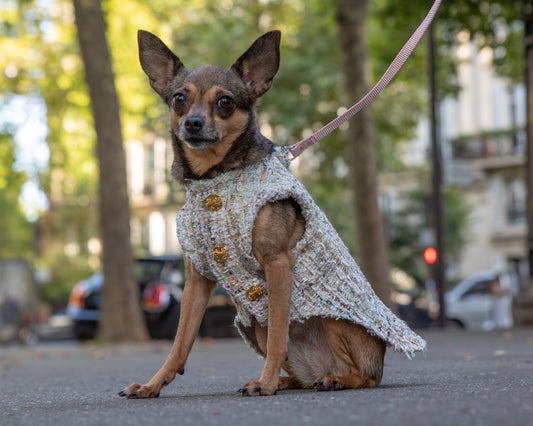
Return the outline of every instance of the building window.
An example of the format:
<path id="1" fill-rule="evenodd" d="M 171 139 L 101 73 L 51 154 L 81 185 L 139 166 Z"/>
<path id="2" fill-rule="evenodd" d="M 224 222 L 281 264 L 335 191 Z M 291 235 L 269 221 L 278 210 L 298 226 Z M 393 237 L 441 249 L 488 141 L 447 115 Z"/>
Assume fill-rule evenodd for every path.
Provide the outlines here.
<path id="1" fill-rule="evenodd" d="M 142 143 L 135 141 L 129 141 L 127 147 L 128 159 L 127 163 L 129 188 L 132 196 L 135 199 L 141 198 L 144 187 L 144 171 L 143 158 L 144 156 Z"/>
<path id="2" fill-rule="evenodd" d="M 150 214 L 149 219 L 149 250 L 152 255 L 160 255 L 164 254 L 166 249 L 165 244 L 166 233 L 165 228 L 165 221 L 163 216 L 159 211 L 155 211 Z"/>
<path id="3" fill-rule="evenodd" d="M 506 210 L 506 219 L 507 223 L 512 225 L 517 224 L 523 224 L 526 220 L 526 216 L 525 212 L 526 208 L 526 189 L 524 181 L 518 178 L 515 178 L 506 182 L 506 202 L 505 206 Z"/>
<path id="4" fill-rule="evenodd" d="M 148 144 L 150 145 L 144 147 L 144 182 L 143 195 L 150 196 L 154 195 L 154 149 L 153 144 Z"/>

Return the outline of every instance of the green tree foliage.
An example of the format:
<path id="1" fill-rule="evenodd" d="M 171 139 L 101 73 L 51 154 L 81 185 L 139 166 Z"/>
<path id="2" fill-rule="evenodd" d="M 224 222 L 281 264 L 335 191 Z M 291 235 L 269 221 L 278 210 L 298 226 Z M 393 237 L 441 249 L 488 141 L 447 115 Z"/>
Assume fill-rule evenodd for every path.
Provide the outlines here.
<path id="1" fill-rule="evenodd" d="M 463 30 L 482 47 L 486 46 L 492 48 L 494 55 L 493 60 L 496 71 L 501 75 L 507 77 L 514 82 L 521 82 L 524 78 L 524 61 L 523 42 L 524 27 L 522 19 L 527 8 L 531 9 L 533 5 L 529 0 L 477 0 L 466 2 L 458 0 L 444 2 L 443 14 L 441 18 L 443 46 L 453 46 L 453 41 L 444 34 L 455 35 Z"/>
<path id="2" fill-rule="evenodd" d="M 457 35 L 462 32 L 470 39 L 475 40 L 480 47 L 489 47 L 493 49 L 494 55 L 493 59 L 495 67 L 499 74 L 509 78 L 515 82 L 523 82 L 523 33 L 524 27 L 522 19 L 527 8 L 531 9 L 533 6 L 530 1 L 518 0 L 444 0 L 441 5 L 435 22 L 436 38 L 438 43 L 439 83 L 441 95 L 457 92 L 458 87 L 455 79 L 457 62 L 454 57 L 454 50 L 458 45 Z M 409 3 L 409 7 L 398 7 L 398 3 L 391 0 L 379 0 L 375 2 L 377 19 L 386 25 L 397 38 L 390 40 L 393 53 L 397 46 L 401 45 L 401 34 L 405 33 L 406 29 L 420 20 L 430 4 L 425 0 L 413 0 Z"/>
<path id="3" fill-rule="evenodd" d="M 36 96 L 43 99 L 46 105 L 46 117 L 48 129 L 47 142 L 50 152 L 49 165 L 39 172 L 39 182 L 49 201 L 49 209 L 40 219 L 40 233 L 43 239 L 42 244 L 46 249 L 38 263 L 52 268 L 53 277 L 52 282 L 42 287 L 42 297 L 46 300 L 59 298 L 65 300 L 72 285 L 90 272 L 87 240 L 96 234 L 94 207 L 98 202 L 95 196 L 97 171 L 94 155 L 94 133 L 89 120 L 89 101 L 84 84 L 80 58 L 78 53 L 71 5 L 68 1 L 43 2 L 30 0 L 18 1 L 6 0 L 0 10 L 0 50 L 4 53 L 0 57 L 0 69 L 6 70 L 3 82 L 5 106 L 14 94 Z M 65 254 L 65 245 L 70 243 L 78 257 L 74 258 Z"/>
<path id="4" fill-rule="evenodd" d="M 0 133 L 0 157 L 2 160 L 0 163 L 0 210 L 2 218 L 2 230 L 0 233 L 0 258 L 9 258 L 30 257 L 32 250 L 32 225 L 25 217 L 18 200 L 23 185 L 27 180 L 26 173 L 15 171 L 13 167 L 15 162 L 14 147 L 14 143 L 12 137 L 9 133 Z"/>

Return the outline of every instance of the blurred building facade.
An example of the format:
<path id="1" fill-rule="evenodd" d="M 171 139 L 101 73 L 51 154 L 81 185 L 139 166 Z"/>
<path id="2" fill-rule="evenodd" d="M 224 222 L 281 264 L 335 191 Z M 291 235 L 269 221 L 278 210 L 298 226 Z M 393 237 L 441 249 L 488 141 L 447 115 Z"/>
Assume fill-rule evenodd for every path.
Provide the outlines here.
<path id="1" fill-rule="evenodd" d="M 526 250 L 527 221 L 526 216 L 526 200 L 527 196 L 525 158 L 527 140 L 525 132 L 526 114 L 526 94 L 524 85 L 514 85 L 494 72 L 492 65 L 492 50 L 488 48 L 479 50 L 474 43 L 464 40 L 456 53 L 460 62 L 458 73 L 461 90 L 457 98 L 447 98 L 441 104 L 441 124 L 445 170 L 444 175 L 446 183 L 462 186 L 465 190 L 466 200 L 471 209 L 467 237 L 467 243 L 457 270 L 461 276 L 484 269 L 509 269 L 526 278 L 528 269 Z"/>
<path id="2" fill-rule="evenodd" d="M 179 253 L 181 250 L 176 235 L 176 213 L 183 204 L 185 199 L 184 189 L 173 180 L 170 173 L 173 156 L 171 142 L 162 138 L 147 134 L 144 141 L 127 141 L 126 148 L 128 181 L 130 193 L 130 202 L 132 210 L 131 229 L 132 243 L 137 254 L 145 255 L 156 255 Z"/>
<path id="3" fill-rule="evenodd" d="M 447 97 L 440 103 L 440 130 L 442 150 L 444 184 L 453 185 L 461 188 L 470 212 L 468 219 L 465 247 L 457 264 L 448 265 L 452 276 L 458 279 L 480 270 L 505 269 L 516 272 L 522 280 L 528 276 L 528 266 L 526 248 L 527 225 L 526 214 L 526 136 L 525 132 L 526 114 L 526 93 L 524 84 L 514 84 L 496 74 L 492 66 L 493 51 L 489 48 L 479 49 L 475 43 L 459 35 L 460 46 L 457 51 L 460 91 L 456 97 Z M 404 157 L 405 163 L 419 166 L 429 161 L 430 133 L 428 120 L 421 120 L 417 130 L 417 137 L 408 144 Z M 398 200 L 398 188 L 392 187 L 389 179 L 383 182 L 382 189 L 386 194 L 394 194 Z"/>

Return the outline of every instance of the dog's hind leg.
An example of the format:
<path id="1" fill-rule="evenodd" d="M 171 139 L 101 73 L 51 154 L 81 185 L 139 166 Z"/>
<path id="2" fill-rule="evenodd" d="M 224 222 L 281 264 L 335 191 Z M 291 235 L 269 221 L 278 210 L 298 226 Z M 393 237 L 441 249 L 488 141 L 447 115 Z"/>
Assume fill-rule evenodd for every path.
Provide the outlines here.
<path id="1" fill-rule="evenodd" d="M 288 376 L 281 376 L 279 377 L 277 389 L 280 390 L 296 389 L 300 389 L 305 388 L 300 381 L 292 371 L 289 363 L 287 359 L 282 365 L 283 370 L 285 370 L 288 374 Z M 253 339 L 256 345 L 256 351 L 264 356 L 267 352 L 267 347 L 268 327 L 261 327 L 257 322 L 253 326 Z"/>
<path id="2" fill-rule="evenodd" d="M 173 346 L 169 355 L 161 368 L 152 378 L 149 382 L 143 385 L 135 382 L 121 391 L 118 395 L 130 398 L 147 398 L 158 397 L 161 389 L 171 383 L 177 374 L 183 374 L 186 361 L 197 335 L 210 295 L 215 287 L 216 283 L 205 278 L 199 274 L 189 261 L 186 261 L 186 274 L 187 278 L 181 303 L 181 309 L 177 332 Z"/>
<path id="3" fill-rule="evenodd" d="M 382 378 L 384 358 L 386 348 L 384 341 L 377 337 L 370 335 L 364 327 L 344 320 L 336 320 L 324 317 L 323 322 L 329 345 L 340 371 L 347 373 L 342 375 L 327 374 L 318 378 L 313 387 L 320 391 L 350 389 L 374 387 L 380 383 Z"/>
<path id="4" fill-rule="evenodd" d="M 280 390 L 299 389 L 303 389 L 304 387 L 298 379 L 294 376 L 280 376 L 279 378 L 278 385 L 278 389 Z"/>

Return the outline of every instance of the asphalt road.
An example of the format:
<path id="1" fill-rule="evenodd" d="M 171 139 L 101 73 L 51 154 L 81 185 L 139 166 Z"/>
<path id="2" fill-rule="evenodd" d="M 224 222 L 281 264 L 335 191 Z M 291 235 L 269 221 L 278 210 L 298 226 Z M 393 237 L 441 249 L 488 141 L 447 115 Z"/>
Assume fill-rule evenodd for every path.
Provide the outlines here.
<path id="1" fill-rule="evenodd" d="M 382 425 L 533 425 L 533 328 L 505 332 L 475 333 L 456 331 L 429 331 L 420 333 L 428 340 L 429 350 L 410 361 L 401 354 L 388 350 L 383 383 L 375 389 L 341 391 L 337 392 L 285 391 L 271 397 L 242 397 L 236 390 L 249 379 L 259 377 L 263 362 L 238 339 L 218 340 L 209 345 L 196 343 L 184 374 L 163 391 L 160 398 L 149 400 L 124 400 L 116 393 L 132 381 L 146 382 L 163 362 L 170 348 L 166 341 L 139 345 L 81 345 L 74 343 L 53 343 L 26 348 L 0 346 L 0 425 L 157 425 L 161 424 L 196 425 L 321 425 L 329 424 Z"/>

